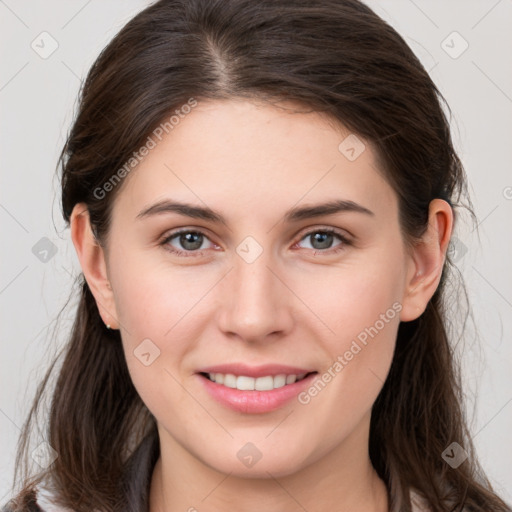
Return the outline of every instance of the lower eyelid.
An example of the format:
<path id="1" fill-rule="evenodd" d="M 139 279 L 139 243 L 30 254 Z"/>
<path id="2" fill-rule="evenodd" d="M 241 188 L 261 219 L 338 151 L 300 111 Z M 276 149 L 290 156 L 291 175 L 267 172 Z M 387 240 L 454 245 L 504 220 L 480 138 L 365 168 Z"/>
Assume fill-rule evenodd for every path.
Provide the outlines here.
<path id="1" fill-rule="evenodd" d="M 168 251 L 175 254 L 180 255 L 186 254 L 192 256 L 196 255 L 201 256 L 206 249 L 199 249 L 193 250 L 177 249 L 170 245 L 170 241 L 182 234 L 192 233 L 196 233 L 201 235 L 212 244 L 216 247 L 220 247 L 214 242 L 213 242 L 207 234 L 197 230 L 184 230 L 166 235 L 160 245 L 172 247 L 167 249 Z M 317 253 L 324 253 L 326 254 L 340 250 L 344 247 L 351 244 L 350 240 L 346 236 L 331 229 L 314 229 L 302 235 L 294 244 L 295 245 L 310 236 L 316 233 L 328 233 L 333 235 L 339 239 L 341 243 L 336 246 L 325 249 L 318 249 L 310 248 Z"/>

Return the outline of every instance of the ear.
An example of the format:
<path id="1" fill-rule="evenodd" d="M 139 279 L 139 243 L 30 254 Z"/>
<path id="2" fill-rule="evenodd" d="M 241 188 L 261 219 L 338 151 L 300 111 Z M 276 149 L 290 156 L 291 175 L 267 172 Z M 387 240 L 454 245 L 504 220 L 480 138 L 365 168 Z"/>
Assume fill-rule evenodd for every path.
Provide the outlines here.
<path id="1" fill-rule="evenodd" d="M 428 226 L 420 241 L 413 246 L 410 253 L 409 267 L 407 276 L 405 293 L 402 302 L 402 308 L 400 316 L 400 320 L 405 322 L 417 319 L 425 310 L 429 301 L 435 292 L 439 284 L 453 227 L 453 212 L 451 206 L 445 201 L 441 199 L 433 199 L 429 206 L 429 213 Z"/>
<path id="2" fill-rule="evenodd" d="M 97 240 L 92 231 L 88 209 L 85 203 L 77 203 L 73 209 L 70 220 L 71 232 L 71 237 L 81 265 L 84 276 L 95 299 L 100 314 L 105 324 L 110 325 L 112 329 L 119 329 L 119 324 L 114 299 L 114 294 L 110 283 L 108 279 L 107 266 L 104 250 Z"/>

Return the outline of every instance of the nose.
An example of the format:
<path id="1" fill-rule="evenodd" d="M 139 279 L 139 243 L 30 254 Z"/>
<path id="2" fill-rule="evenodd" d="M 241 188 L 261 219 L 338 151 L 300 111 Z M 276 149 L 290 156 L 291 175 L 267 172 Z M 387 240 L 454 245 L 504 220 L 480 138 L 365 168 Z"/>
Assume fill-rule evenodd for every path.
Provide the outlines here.
<path id="1" fill-rule="evenodd" d="M 272 259 L 269 251 L 264 251 L 255 261 L 249 262 L 235 253 L 233 267 L 224 280 L 219 291 L 221 295 L 218 321 L 220 329 L 228 336 L 249 342 L 263 342 L 278 339 L 291 330 L 293 323 L 293 316 L 291 312 L 294 296 L 286 284 L 286 279 L 280 273 L 276 264 Z"/>

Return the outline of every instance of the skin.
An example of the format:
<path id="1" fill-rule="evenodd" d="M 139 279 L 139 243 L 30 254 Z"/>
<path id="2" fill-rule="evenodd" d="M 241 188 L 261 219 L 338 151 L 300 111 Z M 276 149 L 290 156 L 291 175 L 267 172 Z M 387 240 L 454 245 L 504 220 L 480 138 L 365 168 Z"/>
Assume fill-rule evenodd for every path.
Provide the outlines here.
<path id="1" fill-rule="evenodd" d="M 428 228 L 420 242 L 411 247 L 406 244 L 399 224 L 397 195 L 381 174 L 371 143 L 355 161 L 348 160 L 337 148 L 350 132 L 317 113 L 297 113 L 279 106 L 243 100 L 199 102 L 125 179 L 114 204 L 108 241 L 102 248 L 92 236 L 86 204 L 77 204 L 71 219 L 72 241 L 104 322 L 120 330 L 130 375 L 141 397 L 157 420 L 162 451 L 151 480 L 150 511 L 191 510 L 220 512 L 225 510 L 254 511 L 255 504 L 268 512 L 339 510 L 383 512 L 389 510 L 386 487 L 371 465 L 368 453 L 370 411 L 390 368 L 399 322 L 418 318 L 438 286 L 453 223 L 452 209 L 439 198 L 430 203 Z M 293 399 L 275 412 L 248 415 L 225 408 L 206 393 L 195 371 L 207 365 L 241 361 L 250 364 L 279 363 L 314 369 L 323 375 L 366 327 L 372 326 L 396 302 L 401 309 L 307 405 Z M 209 207 L 226 217 L 226 225 L 169 212 L 137 219 L 139 211 L 165 198 Z M 373 215 L 350 211 L 285 223 L 284 214 L 290 208 L 326 202 L 335 199 L 351 200 L 372 211 Z M 179 227 L 203 232 L 200 256 L 176 237 L 164 245 L 159 244 Z M 133 352 L 147 337 L 160 349 L 160 356 L 145 367 Z M 250 264 L 235 251 L 248 235 L 254 238 L 264 251 Z M 255 465 L 247 468 L 236 455 L 247 442 L 253 443 L 263 455 Z M 331 244 L 321 245 L 311 235 L 326 228 L 338 229 L 351 243 L 345 244 L 334 234 Z M 189 251 L 188 256 L 173 255 L 168 248 Z"/>

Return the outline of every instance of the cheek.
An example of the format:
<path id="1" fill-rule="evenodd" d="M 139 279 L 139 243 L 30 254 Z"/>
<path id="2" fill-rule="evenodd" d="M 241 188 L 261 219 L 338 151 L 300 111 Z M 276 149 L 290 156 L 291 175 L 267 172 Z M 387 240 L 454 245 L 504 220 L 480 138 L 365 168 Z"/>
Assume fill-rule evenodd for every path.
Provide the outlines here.
<path id="1" fill-rule="evenodd" d="M 298 279 L 295 288 L 298 293 L 329 329 L 333 348 L 342 349 L 347 341 L 357 338 L 360 332 L 363 339 L 365 330 L 377 324 L 378 331 L 385 330 L 389 323 L 397 325 L 399 320 L 396 310 L 401 308 L 400 304 L 403 292 L 403 266 L 397 254 L 386 256 L 383 252 L 379 257 L 369 258 L 366 261 L 344 267 L 331 272 L 318 273 L 314 279 Z M 383 326 L 381 315 L 385 315 Z"/>
<path id="2" fill-rule="evenodd" d="M 303 404 L 317 396 L 324 395 L 319 400 L 342 416 L 351 410 L 354 421 L 371 407 L 384 383 L 392 361 L 400 317 L 402 295 L 403 267 L 399 256 L 390 252 L 388 256 L 383 252 L 380 258 L 373 258 L 365 265 L 346 269 L 337 276 L 332 276 L 315 284 L 318 290 L 328 290 L 328 292 L 318 293 L 311 303 L 311 308 L 324 320 L 330 332 L 322 337 L 325 351 L 329 354 L 329 358 L 319 377 L 320 382 L 303 397 Z M 315 294 L 310 293 L 309 297 L 314 298 Z"/>
<path id="3" fill-rule="evenodd" d="M 188 399 L 183 387 L 177 383 L 186 379 L 186 363 L 188 354 L 194 351 L 203 331 L 207 328 L 205 324 L 207 319 L 201 307 L 205 294 L 218 280 L 217 276 L 210 275 L 198 276 L 197 268 L 184 271 L 172 271 L 168 266 L 164 267 L 149 265 L 142 258 L 138 260 L 133 257 L 119 258 L 113 279 L 115 292 L 116 313 L 121 325 L 121 335 L 127 364 L 133 383 L 142 399 L 153 413 L 170 405 L 163 397 L 172 397 L 172 402 L 176 408 Z"/>
<path id="4" fill-rule="evenodd" d="M 174 268 L 163 258 L 155 258 L 142 252 L 138 253 L 127 249 L 123 254 L 117 253 L 117 259 L 118 263 L 113 271 L 116 285 L 116 313 L 126 333 L 126 337 L 134 342 L 139 338 L 153 337 L 161 343 L 171 336 L 183 321 L 187 321 L 191 311 L 195 304 L 201 300 L 214 276 L 200 276 L 197 267 L 178 269 Z"/>

